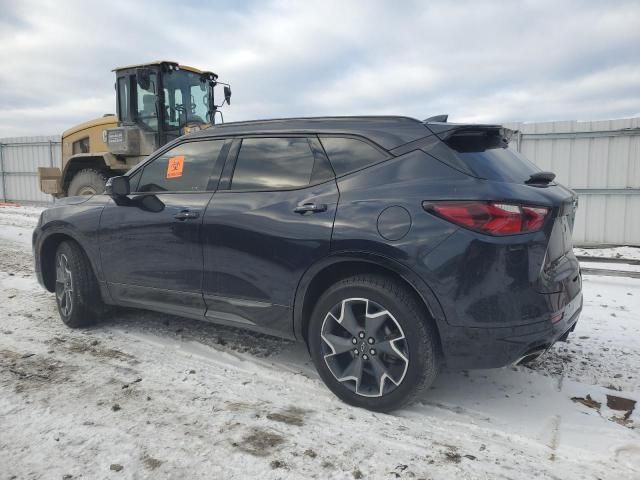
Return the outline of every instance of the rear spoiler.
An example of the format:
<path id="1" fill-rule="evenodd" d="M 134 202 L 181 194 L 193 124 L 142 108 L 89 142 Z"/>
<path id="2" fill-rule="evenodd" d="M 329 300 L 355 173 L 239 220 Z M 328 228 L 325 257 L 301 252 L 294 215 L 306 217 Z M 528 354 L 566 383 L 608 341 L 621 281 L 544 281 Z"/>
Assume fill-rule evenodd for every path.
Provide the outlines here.
<path id="1" fill-rule="evenodd" d="M 441 140 L 455 148 L 453 144 L 467 143 L 464 140 L 472 141 L 477 147 L 479 143 L 486 143 L 488 148 L 492 144 L 495 148 L 499 143 L 507 147 L 515 132 L 515 131 L 499 125 L 491 124 L 460 124 L 435 121 L 428 119 L 423 122 L 426 127 Z"/>

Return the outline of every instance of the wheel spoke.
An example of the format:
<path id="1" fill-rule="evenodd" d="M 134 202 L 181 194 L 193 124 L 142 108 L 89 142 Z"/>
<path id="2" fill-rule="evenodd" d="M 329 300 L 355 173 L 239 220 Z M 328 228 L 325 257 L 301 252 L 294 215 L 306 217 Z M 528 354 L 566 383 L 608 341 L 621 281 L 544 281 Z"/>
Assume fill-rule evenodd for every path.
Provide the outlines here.
<path id="1" fill-rule="evenodd" d="M 354 380 L 356 381 L 356 392 L 359 387 L 362 379 L 363 361 L 360 356 L 356 356 L 347 366 L 342 373 L 338 379 L 339 381 Z"/>
<path id="2" fill-rule="evenodd" d="M 370 357 L 370 365 L 377 383 L 377 390 L 381 395 L 383 391 L 385 378 L 391 378 L 387 369 L 381 360 L 375 356 Z"/>
<path id="3" fill-rule="evenodd" d="M 56 282 L 63 283 L 64 281 L 64 268 L 62 264 L 62 257 L 59 257 L 58 260 L 56 267 Z"/>
<path id="4" fill-rule="evenodd" d="M 70 312 L 71 310 L 72 301 L 71 296 L 71 291 L 68 290 L 66 293 L 66 300 L 65 302 L 66 312 L 67 316 Z"/>
<path id="5" fill-rule="evenodd" d="M 379 353 L 383 353 L 405 361 L 407 360 L 404 355 L 398 352 L 398 348 L 394 344 L 399 340 L 405 339 L 403 336 L 399 336 L 396 338 L 382 341 L 375 344 L 375 348 Z"/>
<path id="6" fill-rule="evenodd" d="M 333 353 L 329 355 L 338 355 L 346 352 L 351 350 L 355 348 L 355 346 L 350 338 L 343 337 L 329 333 L 326 333 L 322 335 L 325 342 L 331 349 Z"/>
<path id="7" fill-rule="evenodd" d="M 366 332 L 367 336 L 375 337 L 382 326 L 388 321 L 389 317 L 388 311 L 385 310 L 372 315 L 367 314 L 365 322 Z"/>
<path id="8" fill-rule="evenodd" d="M 340 322 L 341 326 L 345 328 L 351 335 L 355 337 L 361 329 L 360 325 L 358 323 L 350 302 L 343 302 Z"/>

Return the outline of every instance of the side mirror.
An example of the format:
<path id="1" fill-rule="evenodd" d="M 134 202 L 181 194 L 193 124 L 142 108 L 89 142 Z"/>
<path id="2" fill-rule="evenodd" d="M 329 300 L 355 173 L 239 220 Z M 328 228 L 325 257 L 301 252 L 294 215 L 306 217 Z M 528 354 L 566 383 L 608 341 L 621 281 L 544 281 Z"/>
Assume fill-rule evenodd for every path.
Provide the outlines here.
<path id="1" fill-rule="evenodd" d="M 126 196 L 130 194 L 130 184 L 128 176 L 117 176 L 117 177 L 108 178 L 105 189 L 105 193 L 115 199 Z"/>
<path id="2" fill-rule="evenodd" d="M 224 86 L 224 96 L 226 103 L 230 105 L 231 94 L 232 94 L 231 90 L 229 86 Z"/>

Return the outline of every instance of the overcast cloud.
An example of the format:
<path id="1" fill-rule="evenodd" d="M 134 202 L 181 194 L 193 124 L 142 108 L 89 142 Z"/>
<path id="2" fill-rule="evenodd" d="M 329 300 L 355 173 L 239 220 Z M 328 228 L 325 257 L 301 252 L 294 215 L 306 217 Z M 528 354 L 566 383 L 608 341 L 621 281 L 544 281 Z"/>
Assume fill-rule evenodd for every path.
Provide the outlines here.
<path id="1" fill-rule="evenodd" d="M 619 118 L 640 115 L 640 1 L 441 1 L 397 2 L 302 1 L 294 2 L 174 1 L 57 1 L 45 2 L 0 0 L 0 137 L 59 133 L 75 124 L 115 110 L 113 67 L 160 59 L 172 60 L 216 72 L 233 86 L 233 104 L 225 110 L 225 121 L 274 117 L 337 114 L 399 114 L 421 118 L 447 112 L 452 120 L 486 122 Z"/>

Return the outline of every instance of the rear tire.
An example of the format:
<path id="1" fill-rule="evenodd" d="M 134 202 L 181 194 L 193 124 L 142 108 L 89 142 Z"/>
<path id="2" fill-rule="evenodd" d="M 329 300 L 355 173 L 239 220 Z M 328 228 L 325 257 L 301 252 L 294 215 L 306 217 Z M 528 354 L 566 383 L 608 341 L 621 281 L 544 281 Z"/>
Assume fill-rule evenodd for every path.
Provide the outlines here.
<path id="1" fill-rule="evenodd" d="M 81 170 L 75 174 L 70 183 L 68 189 L 68 196 L 89 195 L 102 194 L 105 190 L 106 181 L 108 180 L 108 175 L 101 171 L 89 168 Z"/>
<path id="2" fill-rule="evenodd" d="M 60 316 L 64 324 L 71 328 L 76 328 L 88 326 L 96 322 L 104 308 L 98 285 L 91 266 L 85 254 L 78 244 L 72 241 L 64 241 L 58 247 L 55 258 L 56 278 L 55 288 L 56 302 Z"/>
<path id="3" fill-rule="evenodd" d="M 308 331 L 308 342 L 312 358 L 323 381 L 333 393 L 348 404 L 376 411 L 384 412 L 396 409 L 412 401 L 434 381 L 439 370 L 440 356 L 436 331 L 430 319 L 425 317 L 424 308 L 414 294 L 400 282 L 385 276 L 366 274 L 344 279 L 329 288 L 319 299 L 314 309 Z"/>

